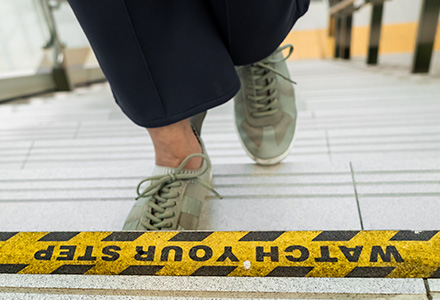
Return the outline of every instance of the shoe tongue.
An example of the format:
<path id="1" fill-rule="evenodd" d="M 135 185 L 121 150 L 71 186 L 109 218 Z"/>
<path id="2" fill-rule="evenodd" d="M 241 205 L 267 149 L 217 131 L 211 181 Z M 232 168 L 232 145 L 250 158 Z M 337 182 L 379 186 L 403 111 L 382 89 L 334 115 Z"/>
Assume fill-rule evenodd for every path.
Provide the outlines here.
<path id="1" fill-rule="evenodd" d="M 163 175 L 173 173 L 175 172 L 177 168 L 167 167 L 163 166 L 155 165 L 152 175 L 154 176 L 159 175 Z M 189 174 L 194 174 L 199 170 L 186 169 L 184 169 L 180 171 L 180 173 Z"/>
<path id="2" fill-rule="evenodd" d="M 159 175 L 163 175 L 173 173 L 176 169 L 174 168 L 161 166 L 155 165 L 154 169 L 152 173 L 153 176 Z"/>

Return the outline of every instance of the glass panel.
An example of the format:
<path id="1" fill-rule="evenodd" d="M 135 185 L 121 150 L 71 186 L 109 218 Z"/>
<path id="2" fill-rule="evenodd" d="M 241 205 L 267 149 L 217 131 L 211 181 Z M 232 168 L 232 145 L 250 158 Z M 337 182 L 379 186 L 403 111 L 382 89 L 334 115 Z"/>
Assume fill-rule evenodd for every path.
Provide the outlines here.
<path id="1" fill-rule="evenodd" d="M 56 9 L 54 14 L 60 38 L 67 46 L 69 48 L 82 48 L 86 47 L 89 48 L 89 44 L 86 37 L 81 28 L 75 17 L 73 12 L 67 2 L 63 2 L 59 9 Z"/>
<path id="2" fill-rule="evenodd" d="M 14 73 L 20 73 L 24 71 L 52 68 L 53 62 L 53 56 L 52 51 L 43 49 L 44 44 L 49 40 L 49 31 L 40 6 L 40 0 L 0 0 L 0 77 L 7 77 Z M 60 39 L 69 49 L 67 56 L 72 58 L 71 62 L 75 64 L 79 61 L 83 61 L 86 56 L 93 66 L 95 61 L 88 42 L 73 13 L 67 1 L 61 1 L 61 5 L 53 10 L 56 24 Z"/>
<path id="3" fill-rule="evenodd" d="M 41 63 L 44 51 L 42 47 L 46 39 L 46 33 L 44 24 L 37 10 L 36 3 L 31 0 L 0 0 L 0 76 L 5 75 L 4 73 L 12 71 L 23 70 L 36 69 Z"/>

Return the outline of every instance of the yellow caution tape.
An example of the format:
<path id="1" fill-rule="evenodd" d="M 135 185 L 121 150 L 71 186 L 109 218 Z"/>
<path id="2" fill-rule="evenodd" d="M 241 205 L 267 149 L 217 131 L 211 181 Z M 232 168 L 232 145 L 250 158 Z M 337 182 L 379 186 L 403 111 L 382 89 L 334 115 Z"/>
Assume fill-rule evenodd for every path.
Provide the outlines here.
<path id="1" fill-rule="evenodd" d="M 440 278 L 440 236 L 437 231 L 316 231 L 226 232 L 185 232 L 157 231 L 155 232 L 0 232 L 0 273 L 27 274 L 143 275 L 192 276 L 235 276 L 310 277 L 378 277 L 401 278 Z"/>

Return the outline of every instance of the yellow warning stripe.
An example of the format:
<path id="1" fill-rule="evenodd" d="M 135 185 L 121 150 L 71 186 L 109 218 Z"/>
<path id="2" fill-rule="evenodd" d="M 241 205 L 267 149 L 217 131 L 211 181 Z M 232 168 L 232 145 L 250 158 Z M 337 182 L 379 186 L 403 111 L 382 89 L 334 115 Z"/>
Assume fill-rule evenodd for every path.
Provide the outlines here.
<path id="1" fill-rule="evenodd" d="M 270 276 L 293 277 L 378 277 L 401 278 L 440 278 L 440 236 L 437 231 L 322 231 L 220 232 L 168 232 L 157 231 L 155 232 L 0 232 L 0 273 L 29 274 L 141 275 L 196 276 Z"/>

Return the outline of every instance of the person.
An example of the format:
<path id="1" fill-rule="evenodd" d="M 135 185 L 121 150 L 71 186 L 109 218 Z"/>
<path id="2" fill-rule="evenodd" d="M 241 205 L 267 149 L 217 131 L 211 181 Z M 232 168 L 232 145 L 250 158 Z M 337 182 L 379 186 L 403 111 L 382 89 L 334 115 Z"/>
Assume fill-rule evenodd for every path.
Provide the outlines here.
<path id="1" fill-rule="evenodd" d="M 259 164 L 268 165 L 279 163 L 288 153 L 292 143 L 296 121 L 296 113 L 294 92 L 285 61 L 291 54 L 294 48 L 290 45 L 279 47 L 295 23 L 308 9 L 310 0 L 84 0 L 68 0 L 92 47 L 112 90 L 115 100 L 122 110 L 134 123 L 147 129 L 154 145 L 156 165 L 152 176 L 141 181 L 137 188 L 138 197 L 124 225 L 124 230 L 191 230 L 197 228 L 202 202 L 210 191 L 221 197 L 212 187 L 211 164 L 200 136 L 203 121 L 207 110 L 222 104 L 234 97 L 235 119 L 241 142 L 248 155 Z M 145 182 L 151 183 L 143 188 Z"/>

